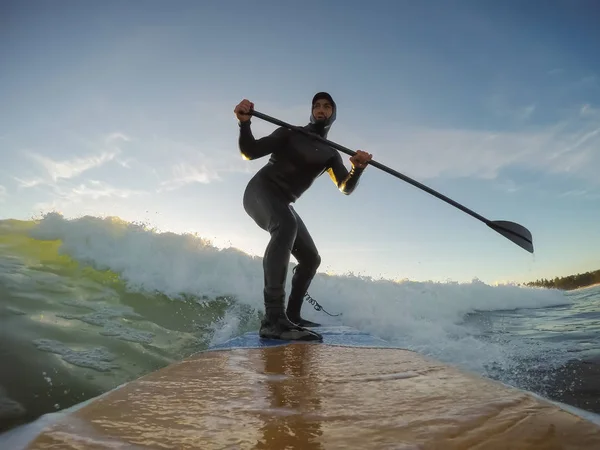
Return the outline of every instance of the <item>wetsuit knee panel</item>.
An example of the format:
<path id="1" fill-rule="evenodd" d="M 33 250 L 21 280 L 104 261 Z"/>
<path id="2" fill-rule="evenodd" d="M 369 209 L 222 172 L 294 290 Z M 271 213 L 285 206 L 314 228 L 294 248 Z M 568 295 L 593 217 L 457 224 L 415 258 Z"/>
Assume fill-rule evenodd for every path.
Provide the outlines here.
<path id="1" fill-rule="evenodd" d="M 315 275 L 321 263 L 321 258 L 319 254 L 315 254 L 307 261 L 306 262 L 306 267 L 311 277 Z"/>
<path id="2" fill-rule="evenodd" d="M 312 278 L 316 273 L 321 263 L 321 258 L 319 254 L 315 253 L 309 257 L 304 257 L 294 269 L 294 273 L 299 272 L 299 276 L 302 278 L 307 276 Z"/>
<path id="3" fill-rule="evenodd" d="M 319 254 L 315 254 L 313 262 L 313 266 L 316 272 L 321 263 L 321 258 Z"/>

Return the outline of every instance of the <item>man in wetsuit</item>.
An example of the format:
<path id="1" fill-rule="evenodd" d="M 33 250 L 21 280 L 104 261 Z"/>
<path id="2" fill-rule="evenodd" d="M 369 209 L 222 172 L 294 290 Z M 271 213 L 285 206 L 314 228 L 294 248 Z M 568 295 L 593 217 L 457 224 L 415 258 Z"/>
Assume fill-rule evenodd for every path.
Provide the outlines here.
<path id="1" fill-rule="evenodd" d="M 372 157 L 369 153 L 359 150 L 350 159 L 352 169 L 347 171 L 337 150 L 301 133 L 281 127 L 266 137 L 255 139 L 250 128 L 251 117 L 248 113 L 253 109 L 253 103 L 244 99 L 234 109 L 240 127 L 239 148 L 243 156 L 249 160 L 271 155 L 267 164 L 258 171 L 248 184 L 243 197 L 243 207 L 258 226 L 270 233 L 271 238 L 264 255 L 264 294 L 265 314 L 259 333 L 262 338 L 293 340 L 322 340 L 322 335 L 306 328 L 320 325 L 303 319 L 300 314 L 304 296 L 320 264 L 321 259 L 313 241 L 303 222 L 294 209 L 292 205 L 312 184 L 322 174 L 327 171 L 333 181 L 342 193 L 349 194 L 354 190 L 363 171 Z M 319 92 L 313 98 L 310 122 L 304 129 L 326 138 L 331 126 L 336 119 L 336 105 L 329 93 Z M 299 261 L 294 272 L 287 310 L 285 310 L 285 284 L 291 254 Z"/>

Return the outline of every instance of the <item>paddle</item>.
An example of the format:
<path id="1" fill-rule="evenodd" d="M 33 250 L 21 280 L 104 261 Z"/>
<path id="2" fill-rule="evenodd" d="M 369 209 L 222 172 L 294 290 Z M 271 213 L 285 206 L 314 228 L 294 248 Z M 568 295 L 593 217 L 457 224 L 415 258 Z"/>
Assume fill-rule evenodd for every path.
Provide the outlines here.
<path id="1" fill-rule="evenodd" d="M 372 159 L 369 164 L 413 185 L 461 210 L 484 223 L 489 227 L 513 242 L 530 253 L 534 253 L 532 238 L 531 232 L 520 224 L 508 221 L 492 221 L 480 215 L 466 207 L 426 186 Z M 355 154 L 355 152 L 347 148 L 308 131 L 301 127 L 294 126 L 272 117 L 254 110 L 249 114 L 272 123 L 304 134 L 351 156 Z"/>

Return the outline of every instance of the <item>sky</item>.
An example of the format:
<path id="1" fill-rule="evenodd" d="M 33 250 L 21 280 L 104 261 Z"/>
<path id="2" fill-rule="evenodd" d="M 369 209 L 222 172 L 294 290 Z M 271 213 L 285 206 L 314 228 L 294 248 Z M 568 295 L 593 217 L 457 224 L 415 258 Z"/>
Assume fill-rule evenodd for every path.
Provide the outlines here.
<path id="1" fill-rule="evenodd" d="M 243 212 L 242 197 L 247 182 L 268 158 L 245 161 L 237 148 L 238 126 L 232 109 L 244 98 L 254 101 L 256 110 L 299 126 L 308 123 L 311 97 L 318 91 L 329 91 L 338 105 L 337 120 L 327 138 L 352 149 L 372 152 L 373 159 L 428 186 L 492 220 L 511 220 L 528 228 L 534 236 L 534 256 L 470 216 L 376 167 L 368 167 L 353 195 L 343 196 L 325 173 L 295 204 L 320 250 L 322 272 L 427 281 L 521 282 L 600 269 L 600 26 L 600 5 L 592 0 L 550 1 L 311 1 L 129 2 L 41 2 L 4 0 L 0 10 L 0 218 L 32 219 L 54 210 L 69 218 L 91 215 L 145 223 L 159 231 L 194 232 L 221 247 L 232 246 L 261 257 L 270 237 Z M 276 127 L 255 117 L 251 127 L 256 138 L 270 134 Z M 341 156 L 349 169 L 348 155 Z"/>

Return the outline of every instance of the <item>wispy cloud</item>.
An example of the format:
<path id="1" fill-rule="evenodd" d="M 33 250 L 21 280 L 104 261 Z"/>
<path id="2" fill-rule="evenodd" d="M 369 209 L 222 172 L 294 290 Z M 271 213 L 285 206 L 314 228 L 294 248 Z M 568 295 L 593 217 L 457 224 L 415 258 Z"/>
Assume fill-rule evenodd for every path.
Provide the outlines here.
<path id="1" fill-rule="evenodd" d="M 82 158 L 74 158 L 69 160 L 57 161 L 42 155 L 34 153 L 30 154 L 31 158 L 41 164 L 45 170 L 47 175 L 52 181 L 56 181 L 60 179 L 71 179 L 93 168 L 98 167 L 114 159 L 118 154 L 117 150 L 112 152 L 103 152 L 98 155 L 92 155 Z"/>
<path id="2" fill-rule="evenodd" d="M 599 113 L 598 109 L 594 108 L 589 104 L 585 104 L 581 107 L 580 111 L 580 115 L 584 117 L 597 116 Z"/>
<path id="3" fill-rule="evenodd" d="M 134 141 L 131 137 L 123 133 L 119 132 L 114 132 L 105 137 L 105 141 L 108 147 L 112 149 L 112 151 L 115 155 L 114 160 L 121 166 L 128 169 L 132 167 L 132 163 L 138 162 L 135 158 L 131 157 L 122 157 L 122 150 L 119 146 L 119 141 L 127 142 L 128 143 Z"/>
<path id="4" fill-rule="evenodd" d="M 213 169 L 208 168 L 205 164 L 198 166 L 192 166 L 184 163 L 180 163 L 172 166 L 172 173 L 173 177 L 171 179 L 161 182 L 158 192 L 175 190 L 191 183 L 199 183 L 206 184 L 221 179 L 218 172 Z"/>
<path id="5" fill-rule="evenodd" d="M 536 104 L 531 104 L 533 105 L 530 105 L 518 108 L 515 113 L 516 118 L 521 121 L 525 121 L 531 118 L 536 108 Z"/>
<path id="6" fill-rule="evenodd" d="M 91 170 L 105 165 L 110 162 L 117 163 L 126 168 L 129 160 L 119 161 L 118 156 L 122 154 L 121 143 L 133 141 L 127 134 L 116 132 L 103 136 L 101 140 L 91 141 L 81 138 L 76 138 L 76 149 L 80 144 L 88 154 L 71 158 L 57 158 L 43 154 L 30 152 L 25 155 L 37 163 L 37 172 L 29 176 L 20 175 L 11 177 L 17 182 L 18 189 L 36 189 L 42 195 L 48 199 L 37 203 L 33 208 L 45 210 L 63 209 L 69 205 L 78 205 L 83 208 L 100 200 L 125 199 L 146 194 L 144 190 L 132 189 L 128 186 L 124 187 L 116 187 L 110 180 L 100 179 L 90 179 L 86 176 Z M 106 172 L 110 176 L 113 172 Z"/>
<path id="7" fill-rule="evenodd" d="M 571 197 L 577 197 L 584 196 L 589 193 L 588 192 L 587 190 L 572 190 L 561 193 L 559 196 L 560 198 Z"/>
<path id="8" fill-rule="evenodd" d="M 541 175 L 564 175 L 593 186 L 600 183 L 596 168 L 600 166 L 600 128 L 597 120 L 600 114 L 591 104 L 580 105 L 572 109 L 558 122 L 540 125 L 535 120 L 539 108 L 534 100 L 520 104 L 508 101 L 505 96 L 490 96 L 488 105 L 493 113 L 509 119 L 510 127 L 506 126 L 502 131 L 451 127 L 412 126 L 394 122 L 378 127 L 359 128 L 350 126 L 343 120 L 339 120 L 334 126 L 329 138 L 352 149 L 363 149 L 373 153 L 374 159 L 419 180 L 425 181 L 439 177 L 450 178 L 464 178 L 497 179 L 505 170 L 513 168 L 537 172 Z M 307 108 L 301 105 L 284 109 L 276 105 L 261 105 L 261 109 L 292 124 L 305 124 L 307 117 Z M 275 126 L 257 119 L 252 122 L 253 135 L 258 138 L 272 132 Z M 517 181 L 500 179 L 498 188 L 510 192 L 515 192 L 523 188 Z M 221 124 L 230 119 L 230 107 L 213 105 L 209 110 L 222 111 L 223 116 L 218 118 Z M 238 171 L 253 169 L 266 161 L 259 160 L 249 164 L 245 162 L 235 162 Z M 234 155 L 236 142 L 228 136 L 231 145 L 218 155 Z M 228 128 L 227 134 L 237 133 Z M 342 155 L 347 165 L 347 156 Z M 217 156 L 208 154 L 209 159 Z"/>
<path id="9" fill-rule="evenodd" d="M 486 103 L 490 112 L 500 118 L 511 119 L 517 122 L 525 122 L 530 119 L 531 119 L 536 109 L 536 104 L 520 104 L 516 105 L 508 100 L 505 96 L 497 94 L 490 96 Z"/>
<path id="10" fill-rule="evenodd" d="M 29 188 L 44 184 L 52 185 L 61 180 L 67 180 L 75 178 L 90 170 L 101 166 L 116 159 L 121 154 L 122 150 L 118 145 L 119 141 L 129 142 L 131 139 L 126 135 L 122 133 L 112 133 L 105 136 L 102 143 L 95 145 L 100 150 L 86 156 L 60 160 L 52 158 L 36 152 L 29 152 L 25 154 L 42 168 L 42 174 L 28 178 L 14 176 L 13 178 L 21 188 Z M 127 160 L 118 162 L 123 166 L 127 167 Z"/>
<path id="11" fill-rule="evenodd" d="M 131 142 L 131 138 L 127 135 L 123 133 L 119 132 L 113 132 L 106 136 L 105 141 L 107 144 L 111 144 L 116 142 L 120 140 L 127 142 Z"/>
<path id="12" fill-rule="evenodd" d="M 0 185 L 0 202 L 4 202 L 6 199 L 8 195 L 7 193 L 7 189 L 2 185 Z"/>
<path id="13" fill-rule="evenodd" d="M 41 169 L 41 173 L 32 177 L 14 176 L 13 178 L 18 184 L 19 188 L 30 188 L 41 185 L 53 185 L 62 180 L 68 180 L 73 179 L 92 169 L 103 166 L 104 164 L 115 161 L 124 167 L 128 167 L 129 160 L 125 159 L 123 160 L 116 158 L 123 152 L 119 146 L 119 141 L 128 142 L 132 140 L 123 133 L 118 132 L 106 135 L 101 142 L 93 144 L 86 143 L 86 147 L 91 147 L 97 150 L 87 156 L 65 159 L 57 159 L 35 152 L 29 152 L 25 153 L 29 158 L 36 162 Z"/>
<path id="14" fill-rule="evenodd" d="M 237 135 L 234 127 L 234 133 L 230 130 L 214 129 L 211 134 L 202 133 L 196 142 L 189 138 L 185 140 L 175 140 L 165 136 L 139 139 L 137 152 L 144 152 L 144 157 L 136 161 L 136 167 L 140 170 L 152 175 L 156 181 L 155 189 L 159 192 L 172 191 L 193 183 L 204 184 L 221 181 L 225 174 L 236 173 L 248 173 L 251 165 L 244 161 L 237 150 Z"/>
<path id="15" fill-rule="evenodd" d="M 523 188 L 517 184 L 514 180 L 510 179 L 505 179 L 495 184 L 495 188 L 501 191 L 512 194 L 513 193 L 517 192 Z"/>
<path id="16" fill-rule="evenodd" d="M 409 126 L 394 122 L 377 127 L 359 128 L 350 126 L 343 120 L 338 120 L 329 138 L 352 149 L 363 149 L 373 153 L 374 159 L 421 181 L 442 177 L 447 178 L 461 178 L 498 179 L 497 188 L 509 192 L 515 192 L 523 188 L 517 181 L 498 178 L 505 170 L 513 168 L 537 172 L 541 175 L 565 175 L 591 185 L 600 183 L 596 168 L 600 166 L 600 132 L 595 109 L 590 105 L 581 105 L 572 109 L 564 119 L 553 124 L 536 125 L 535 118 L 538 108 L 535 102 L 511 103 L 501 96 L 491 96 L 488 105 L 495 114 L 508 118 L 511 126 L 503 131 L 449 127 Z M 219 176 L 208 177 L 209 171 L 214 170 L 223 177 L 224 166 L 217 167 L 207 164 L 192 164 L 187 177 L 182 169 L 179 182 L 173 172 L 173 182 L 163 182 L 163 186 L 182 186 L 184 179 L 202 182 L 209 180 L 220 180 Z M 261 109 L 292 124 L 305 124 L 307 117 L 307 108 L 301 105 L 283 109 L 275 105 L 261 105 Z M 229 140 L 229 148 L 222 144 L 214 147 L 216 153 L 210 153 L 210 147 L 201 147 L 208 152 L 205 162 L 224 155 L 236 155 L 234 138 L 226 137 L 219 128 L 216 137 Z M 253 134 L 258 138 L 271 133 L 276 126 L 257 119 L 252 124 Z M 264 164 L 264 159 L 253 162 L 231 161 L 238 171 L 254 170 L 258 165 Z M 213 106 L 208 110 L 223 111 L 218 118 L 219 124 L 231 119 L 230 108 Z M 227 127 L 228 136 L 236 132 Z M 347 157 L 342 155 L 347 165 Z"/>
<path id="17" fill-rule="evenodd" d="M 94 180 L 90 180 L 89 182 L 80 184 L 72 189 L 67 195 L 71 201 L 80 201 L 89 199 L 94 200 L 105 197 L 125 198 L 129 198 L 133 196 L 146 194 L 146 191 L 130 189 L 117 188 L 105 182 Z"/>
<path id="18" fill-rule="evenodd" d="M 338 130 L 339 142 L 354 143 L 354 148 L 361 148 L 370 151 L 378 161 L 418 179 L 430 179 L 438 177 L 458 178 L 463 177 L 494 179 L 505 169 L 513 167 L 536 171 L 545 174 L 566 174 L 593 185 L 600 183 L 596 170 L 600 165 L 600 128 L 594 117 L 582 118 L 577 112 L 574 117 L 551 126 L 522 126 L 513 131 L 493 132 L 463 129 L 416 127 L 396 127 L 392 130 L 379 130 L 379 134 L 359 136 L 357 132 L 348 128 Z"/>
<path id="19" fill-rule="evenodd" d="M 593 200 L 600 199 L 600 192 L 584 189 L 575 189 L 566 191 L 558 195 L 559 198 L 581 198 L 589 200 Z"/>
<path id="20" fill-rule="evenodd" d="M 600 127 L 590 130 L 584 130 L 583 132 L 573 136 L 570 142 L 565 143 L 562 147 L 549 156 L 549 159 L 552 160 L 558 158 L 562 155 L 572 152 L 582 148 L 588 148 L 584 146 L 592 141 L 599 135 L 600 131 Z M 578 153 L 578 155 L 582 155 L 582 153 Z"/>
<path id="21" fill-rule="evenodd" d="M 33 207 L 37 210 L 49 211 L 62 209 L 68 206 L 83 204 L 102 199 L 128 199 L 137 196 L 148 195 L 146 191 L 123 188 L 118 188 L 108 183 L 97 180 L 91 180 L 71 186 L 65 186 L 55 185 L 51 186 L 52 194 L 52 200 L 38 203 Z"/>
<path id="22" fill-rule="evenodd" d="M 43 178 L 37 178 L 23 179 L 16 176 L 12 178 L 18 183 L 18 187 L 21 188 L 31 188 L 45 183 L 47 181 Z"/>

